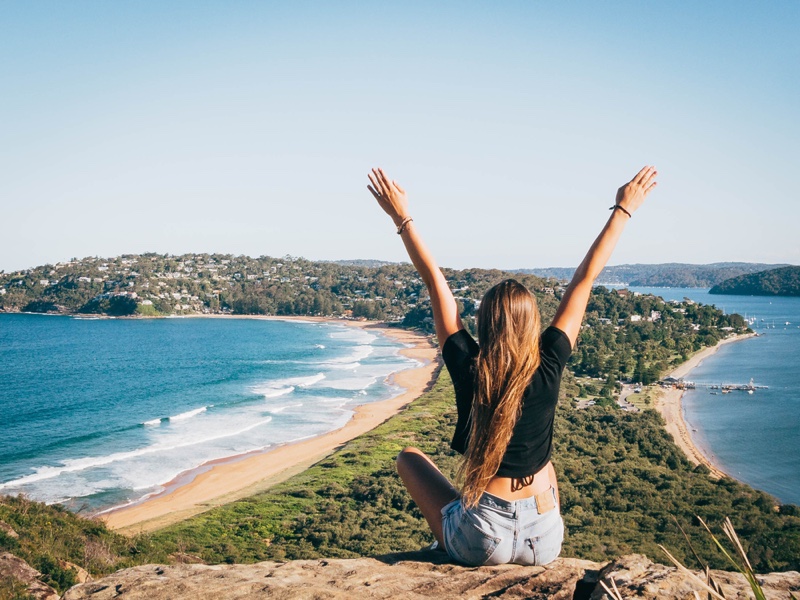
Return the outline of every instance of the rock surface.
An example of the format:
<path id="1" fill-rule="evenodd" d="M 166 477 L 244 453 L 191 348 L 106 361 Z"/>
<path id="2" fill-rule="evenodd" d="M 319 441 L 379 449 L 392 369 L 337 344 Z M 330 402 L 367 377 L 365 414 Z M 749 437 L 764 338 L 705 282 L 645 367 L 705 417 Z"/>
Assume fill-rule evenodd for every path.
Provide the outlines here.
<path id="1" fill-rule="evenodd" d="M 28 594 L 38 600 L 59 600 L 59 594 L 52 588 L 39 580 L 41 573 L 32 567 L 24 560 L 6 552 L 0 554 L 0 577 L 14 580 L 25 586 Z"/>
<path id="2" fill-rule="evenodd" d="M 434 598 L 438 600 L 495 598 L 510 599 L 596 600 L 607 598 L 598 582 L 601 578 L 608 583 L 613 579 L 624 598 L 694 598 L 693 591 L 699 589 L 675 569 L 654 563 L 644 556 L 630 555 L 609 563 L 598 563 L 576 559 L 562 558 L 544 567 L 525 567 L 514 565 L 474 568 L 452 564 L 442 552 L 424 551 L 357 559 L 300 560 L 283 563 L 267 562 L 249 565 L 204 565 L 200 564 L 148 565 L 123 570 L 93 582 L 75 586 L 65 593 L 62 600 L 102 600 L 116 598 L 127 600 L 174 600 L 178 599 L 237 600 L 270 598 L 279 600 L 310 599 L 353 600 L 373 598 L 404 600 Z M 767 587 L 767 598 L 790 599 L 789 591 L 800 591 L 800 572 L 765 575 L 762 580 Z M 712 570 L 712 575 L 721 583 L 727 598 L 752 598 L 743 576 Z"/>
<path id="3" fill-rule="evenodd" d="M 703 599 L 707 597 L 703 589 L 687 576 L 674 568 L 655 563 L 643 555 L 628 555 L 607 564 L 600 572 L 600 580 L 612 588 L 612 579 L 623 598 L 694 598 L 693 592 L 697 591 Z M 791 599 L 790 591 L 800 591 L 800 572 L 785 572 L 765 575 L 758 577 L 768 599 Z M 711 570 L 711 576 L 721 587 L 725 598 L 729 600 L 741 600 L 753 598 L 753 594 L 744 576 L 739 573 Z M 591 596 L 591 600 L 597 600 L 610 598 L 599 584 Z M 705 581 L 705 574 L 698 574 L 701 580 Z"/>
<path id="4" fill-rule="evenodd" d="M 87 570 L 76 564 L 63 560 L 59 560 L 58 563 L 61 568 L 67 570 L 73 570 L 75 573 L 76 581 L 79 583 L 84 583 L 93 581 L 92 577 Z"/>
<path id="5" fill-rule="evenodd" d="M 19 539 L 19 534 L 8 524 L 0 520 L 0 530 L 8 536 L 15 539 Z"/>

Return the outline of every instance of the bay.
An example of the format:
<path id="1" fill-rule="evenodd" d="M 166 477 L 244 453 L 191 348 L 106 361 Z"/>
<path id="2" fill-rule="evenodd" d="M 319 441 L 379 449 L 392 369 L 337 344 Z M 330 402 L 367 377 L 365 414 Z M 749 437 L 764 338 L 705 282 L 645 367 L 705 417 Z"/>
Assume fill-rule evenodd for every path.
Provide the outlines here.
<path id="1" fill-rule="evenodd" d="M 60 316 L 9 314 L 0 316 L 0 432 L 0 494 L 23 493 L 36 500 L 62 503 L 74 510 L 92 511 L 122 505 L 159 491 L 176 476 L 209 461 L 319 435 L 346 424 L 357 405 L 393 397 L 403 390 L 387 383 L 387 375 L 419 364 L 398 354 L 403 345 L 383 335 L 362 328 L 333 323 L 228 318 L 152 319 L 83 319 Z"/>
<path id="2" fill-rule="evenodd" d="M 703 387 L 687 391 L 683 398 L 684 416 L 695 444 L 724 471 L 733 477 L 771 494 L 783 502 L 800 505 L 800 298 L 751 296 L 711 295 L 706 288 L 649 288 L 631 287 L 632 291 L 655 294 L 669 300 L 691 299 L 696 302 L 715 305 L 727 313 L 738 313 L 752 321 L 751 327 L 760 336 L 723 346 L 686 376 L 692 381 L 709 384 L 748 383 L 751 378 L 756 385 L 766 385 L 770 389 L 758 389 L 751 395 L 745 392 L 717 393 Z"/>

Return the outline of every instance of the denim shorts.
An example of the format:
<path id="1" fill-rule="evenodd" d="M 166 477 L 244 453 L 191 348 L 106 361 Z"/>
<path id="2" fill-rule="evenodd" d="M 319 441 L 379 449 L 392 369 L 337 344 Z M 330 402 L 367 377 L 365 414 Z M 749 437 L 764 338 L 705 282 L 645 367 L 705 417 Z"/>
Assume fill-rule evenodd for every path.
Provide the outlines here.
<path id="1" fill-rule="evenodd" d="M 504 500 L 485 491 L 475 508 L 466 510 L 460 498 L 453 501 L 442 509 L 443 536 L 445 548 L 450 557 L 457 561 L 471 566 L 492 565 L 511 563 L 525 565 L 544 565 L 556 559 L 560 553 L 564 534 L 564 527 L 558 504 L 540 515 L 534 497 L 513 501 Z M 555 489 L 550 490 L 555 501 Z"/>

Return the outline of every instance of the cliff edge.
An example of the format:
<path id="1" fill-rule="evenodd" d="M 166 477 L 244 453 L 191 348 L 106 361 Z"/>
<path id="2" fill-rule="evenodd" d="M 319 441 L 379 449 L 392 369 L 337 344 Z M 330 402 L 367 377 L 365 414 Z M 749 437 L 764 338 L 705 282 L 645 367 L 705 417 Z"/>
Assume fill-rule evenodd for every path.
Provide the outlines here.
<path id="1" fill-rule="evenodd" d="M 612 578 L 623 598 L 694 598 L 693 590 L 702 590 L 676 569 L 658 564 L 641 555 L 628 555 L 606 564 L 564 557 L 544 567 L 524 567 L 516 565 L 470 568 L 452 564 L 442 552 L 422 551 L 370 558 L 265 562 L 248 565 L 206 565 L 200 564 L 148 565 L 122 570 L 98 580 L 74 586 L 62 596 L 62 600 L 104 600 L 108 599 L 145 600 L 203 599 L 207 600 L 284 599 L 338 599 L 385 598 L 409 600 L 428 598 L 447 599 L 592 599 L 608 598 L 599 582 L 603 581 L 610 585 Z M 787 599 L 800 589 L 800 572 L 787 572 L 759 576 L 768 598 Z M 732 573 L 712 570 L 712 575 L 722 586 L 726 599 L 741 599 L 753 597 L 743 576 Z"/>

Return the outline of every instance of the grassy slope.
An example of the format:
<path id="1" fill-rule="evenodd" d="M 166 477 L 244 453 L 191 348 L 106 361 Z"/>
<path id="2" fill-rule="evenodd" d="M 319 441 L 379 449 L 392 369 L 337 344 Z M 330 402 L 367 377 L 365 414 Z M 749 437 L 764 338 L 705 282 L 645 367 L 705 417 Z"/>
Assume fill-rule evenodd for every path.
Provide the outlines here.
<path id="1" fill-rule="evenodd" d="M 751 557 L 762 571 L 800 568 L 800 519 L 793 515 L 797 507 L 784 507 L 785 514 L 776 513 L 772 497 L 729 479 L 711 481 L 702 468 L 695 470 L 665 432 L 662 419 L 654 410 L 634 415 L 600 407 L 578 412 L 563 402 L 557 417 L 555 464 L 561 476 L 561 493 L 568 532 L 563 554 L 598 560 L 630 552 L 643 552 L 658 560 L 664 559 L 656 544 L 662 543 L 693 564 L 673 517 L 695 534 L 695 544 L 714 566 L 726 567 L 705 536 L 692 523 L 695 514 L 714 523 L 728 515 L 750 545 Z M 342 450 L 306 472 L 265 493 L 211 511 L 153 535 L 158 544 L 174 544 L 214 562 L 238 562 L 280 558 L 345 557 L 417 549 L 433 540 L 423 519 L 403 489 L 391 463 L 394 456 L 406 445 L 415 445 L 426 451 L 449 477 L 454 476 L 458 458 L 449 447 L 455 416 L 452 388 L 446 371 L 431 391 L 398 416 L 345 446 Z M 564 392 L 571 390 L 568 376 Z"/>
<path id="2" fill-rule="evenodd" d="M 433 389 L 400 414 L 374 430 L 354 440 L 321 463 L 262 494 L 223 506 L 155 533 L 130 539 L 109 531 L 100 523 L 83 519 L 58 508 L 14 498 L 2 498 L 0 517 L 20 534 L 18 541 L 0 532 L 0 550 L 9 550 L 49 573 L 53 582 L 69 579 L 52 564 L 55 559 L 66 559 L 99 574 L 136 564 L 173 561 L 173 552 L 195 554 L 210 562 L 250 562 L 258 560 L 372 555 L 420 548 L 432 540 L 426 524 L 404 490 L 394 470 L 393 458 L 403 447 L 414 444 L 430 454 L 446 475 L 453 477 L 459 458 L 448 448 L 455 417 L 452 387 L 445 371 Z M 663 429 L 663 421 L 653 410 L 634 415 L 600 407 L 577 411 L 563 401 L 557 413 L 555 463 L 559 473 L 564 516 L 568 530 L 563 555 L 602 560 L 628 552 L 642 552 L 657 560 L 666 560 L 656 545 L 662 543 L 690 566 L 695 564 L 672 516 L 688 529 L 698 552 L 715 568 L 728 568 L 709 540 L 692 522 L 695 513 L 715 524 L 728 514 L 745 542 L 755 567 L 759 572 L 800 568 L 800 512 L 792 505 L 776 511 L 772 497 L 729 479 L 711 481 L 701 467 L 694 470 Z M 570 398 L 577 389 L 568 373 L 561 391 Z"/>

